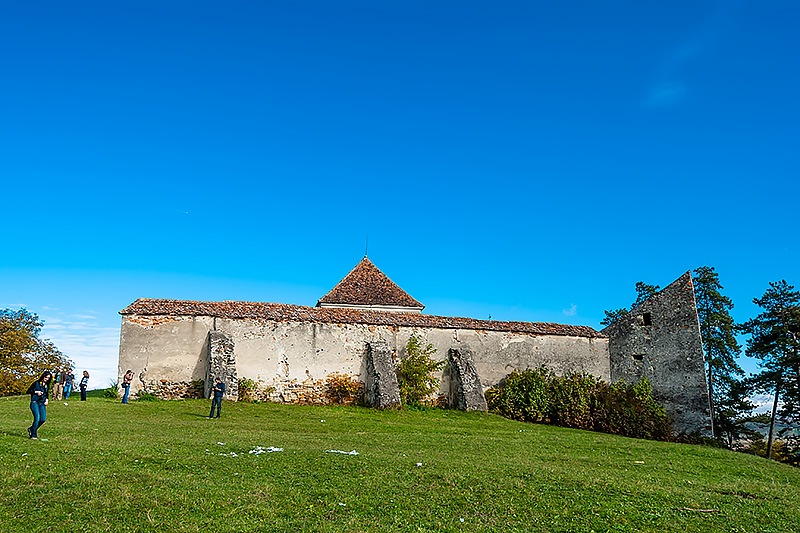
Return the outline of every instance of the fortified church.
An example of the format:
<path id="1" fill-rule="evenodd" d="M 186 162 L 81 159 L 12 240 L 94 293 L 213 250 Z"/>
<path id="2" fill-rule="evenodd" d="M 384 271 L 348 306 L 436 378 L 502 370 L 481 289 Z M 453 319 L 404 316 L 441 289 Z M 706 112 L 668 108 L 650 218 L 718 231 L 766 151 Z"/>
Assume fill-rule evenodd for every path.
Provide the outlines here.
<path id="1" fill-rule="evenodd" d="M 590 327 L 545 323 L 492 321 L 422 314 L 424 306 L 395 284 L 366 257 L 313 307 L 271 303 L 231 301 L 213 302 L 159 299 L 139 299 L 120 312 L 122 316 L 119 363 L 120 375 L 130 368 L 136 374 L 130 390 L 152 393 L 163 398 L 176 398 L 208 393 L 215 376 L 226 382 L 230 399 L 237 398 L 239 378 L 254 381 L 258 398 L 287 403 L 327 403 L 326 382 L 333 375 L 346 375 L 365 384 L 366 400 L 379 407 L 399 403 L 392 391 L 393 363 L 404 356 L 409 337 L 415 333 L 438 349 L 434 357 L 450 361 L 440 376 L 439 402 L 461 409 L 486 409 L 482 394 L 513 371 L 546 366 L 560 375 L 570 371 L 589 373 L 604 380 L 634 382 L 645 376 L 651 381 L 655 399 L 664 405 L 676 431 L 710 433 L 709 405 L 699 325 L 691 276 L 689 272 L 600 332 Z"/>

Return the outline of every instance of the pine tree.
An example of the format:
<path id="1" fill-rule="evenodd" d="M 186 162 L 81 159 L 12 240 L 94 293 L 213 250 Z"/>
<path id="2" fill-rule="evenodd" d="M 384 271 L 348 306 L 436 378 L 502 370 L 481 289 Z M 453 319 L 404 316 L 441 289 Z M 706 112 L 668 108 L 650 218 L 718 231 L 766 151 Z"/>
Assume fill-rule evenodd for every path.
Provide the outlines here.
<path id="1" fill-rule="evenodd" d="M 762 372 L 749 379 L 758 390 L 774 392 L 774 398 L 767 447 L 767 457 L 771 457 L 773 445 L 775 421 L 778 415 L 785 420 L 796 420 L 798 416 L 798 403 L 800 391 L 800 293 L 785 281 L 772 282 L 762 298 L 753 301 L 764 310 L 758 316 L 741 325 L 739 330 L 750 335 L 747 344 L 746 355 L 759 358 L 762 362 Z M 783 407 L 778 414 L 778 404 L 783 393 Z"/>
<path id="2" fill-rule="evenodd" d="M 657 285 L 649 285 L 639 281 L 635 286 L 637 297 L 630 309 L 624 307 L 614 310 L 604 310 L 605 316 L 601 321 L 600 324 L 604 326 L 608 326 L 614 322 L 619 318 L 625 315 L 631 310 L 635 308 L 658 292 L 659 286 Z"/>
<path id="3" fill-rule="evenodd" d="M 710 403 L 711 416 L 715 429 L 721 422 L 716 415 L 716 406 L 722 402 L 726 403 L 726 416 L 730 415 L 731 398 L 727 398 L 736 382 L 736 376 L 742 376 L 743 372 L 737 361 L 741 348 L 735 339 L 736 326 L 729 312 L 733 307 L 732 301 L 720 293 L 723 288 L 719 282 L 718 275 L 712 267 L 703 266 L 694 270 L 694 289 L 706 364 Z"/>

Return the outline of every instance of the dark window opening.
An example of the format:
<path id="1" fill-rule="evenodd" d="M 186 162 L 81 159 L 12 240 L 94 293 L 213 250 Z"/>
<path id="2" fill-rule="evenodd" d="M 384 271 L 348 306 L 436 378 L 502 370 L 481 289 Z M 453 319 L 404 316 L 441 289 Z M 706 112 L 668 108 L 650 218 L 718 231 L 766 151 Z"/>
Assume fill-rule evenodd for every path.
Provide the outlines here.
<path id="1" fill-rule="evenodd" d="M 633 358 L 638 361 L 642 361 L 645 355 L 646 354 L 633 354 Z"/>
<path id="2" fill-rule="evenodd" d="M 647 312 L 645 312 L 643 316 L 643 321 L 645 326 L 651 326 L 652 324 L 652 320 L 651 313 Z"/>

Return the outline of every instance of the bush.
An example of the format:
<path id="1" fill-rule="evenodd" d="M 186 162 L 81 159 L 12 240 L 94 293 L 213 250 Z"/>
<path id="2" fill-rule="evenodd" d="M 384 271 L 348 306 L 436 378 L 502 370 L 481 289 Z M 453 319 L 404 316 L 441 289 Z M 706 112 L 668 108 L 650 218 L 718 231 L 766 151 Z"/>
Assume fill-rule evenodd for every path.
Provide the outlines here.
<path id="1" fill-rule="evenodd" d="M 118 381 L 112 380 L 109 387 L 103 390 L 103 395 L 102 393 L 103 398 L 112 399 L 118 399 L 120 398 L 118 390 Z"/>
<path id="2" fill-rule="evenodd" d="M 255 394 L 257 387 L 256 381 L 250 379 L 244 378 L 240 378 L 238 382 L 238 400 L 240 401 L 252 403 L 256 399 Z"/>
<path id="3" fill-rule="evenodd" d="M 430 358 L 437 351 L 432 344 L 424 345 L 421 337 L 414 331 L 407 344 L 407 354 L 397 366 L 396 371 L 402 404 L 407 406 L 416 407 L 422 406 L 427 399 L 439 387 L 439 380 L 431 374 L 443 369 L 447 361 L 436 362 Z"/>
<path id="4" fill-rule="evenodd" d="M 350 376 L 346 374 L 332 373 L 326 380 L 326 394 L 333 403 L 344 404 L 350 404 L 360 402 L 363 396 L 363 384 L 355 380 Z"/>
<path id="5" fill-rule="evenodd" d="M 146 401 L 150 402 L 155 401 L 161 401 L 155 394 L 141 391 L 138 391 L 136 395 L 136 401 Z"/>
<path id="6" fill-rule="evenodd" d="M 651 385 L 645 377 L 637 384 L 626 385 L 623 381 L 611 384 L 587 374 L 569 373 L 563 377 L 556 376 L 553 372 L 543 366 L 534 370 L 514 371 L 497 386 L 488 390 L 486 394 L 487 402 L 490 410 L 512 419 L 604 432 L 631 437 L 658 440 L 669 440 L 671 434 L 669 420 L 663 408 L 653 400 Z"/>

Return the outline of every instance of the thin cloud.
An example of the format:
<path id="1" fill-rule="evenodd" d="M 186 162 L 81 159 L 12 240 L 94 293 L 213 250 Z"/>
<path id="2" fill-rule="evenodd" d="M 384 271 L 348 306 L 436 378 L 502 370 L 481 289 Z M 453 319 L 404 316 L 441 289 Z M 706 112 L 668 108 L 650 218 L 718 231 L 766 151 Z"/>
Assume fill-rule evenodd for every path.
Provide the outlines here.
<path id="1" fill-rule="evenodd" d="M 572 303 L 569 309 L 564 309 L 562 310 L 564 315 L 569 317 L 576 316 L 577 314 L 577 305 L 573 303 Z"/>
<path id="2" fill-rule="evenodd" d="M 652 88 L 646 101 L 645 105 L 649 107 L 660 107 L 677 104 L 685 98 L 687 91 L 686 87 L 682 84 L 678 82 L 663 83 Z"/>
<path id="3" fill-rule="evenodd" d="M 684 66 L 692 61 L 696 61 L 705 54 L 707 50 L 715 46 L 734 25 L 735 12 L 742 2 L 720 2 L 715 12 L 688 38 L 674 46 L 657 66 L 653 82 L 649 88 L 643 103 L 648 107 L 662 107 L 676 105 L 686 100 L 689 89 L 688 82 L 684 80 L 685 76 L 681 72 Z"/>

